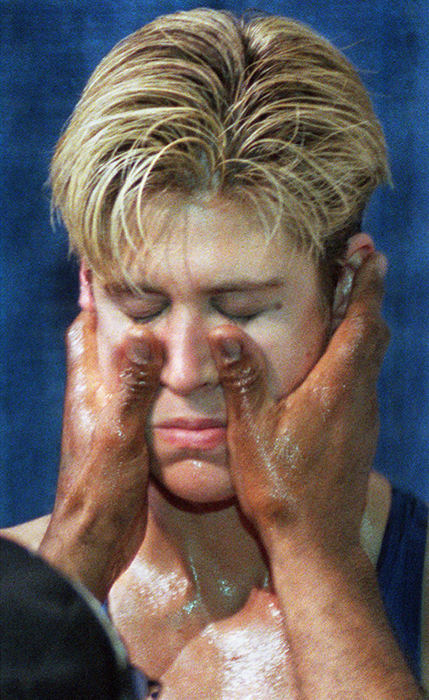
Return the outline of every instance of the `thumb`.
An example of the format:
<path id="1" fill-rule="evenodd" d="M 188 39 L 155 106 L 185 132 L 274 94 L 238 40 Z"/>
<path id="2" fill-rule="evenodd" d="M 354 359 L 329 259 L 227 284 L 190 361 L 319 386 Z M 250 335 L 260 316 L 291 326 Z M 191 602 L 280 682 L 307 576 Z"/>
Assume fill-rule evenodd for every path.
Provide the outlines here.
<path id="1" fill-rule="evenodd" d="M 209 334 L 208 338 L 212 354 L 216 364 L 220 382 L 222 386 L 228 411 L 228 420 L 233 422 L 249 420 L 260 411 L 265 402 L 267 395 L 266 366 L 264 356 L 256 344 L 236 327 L 227 325 L 218 327 Z"/>
<path id="2" fill-rule="evenodd" d="M 118 365 L 120 385 L 120 397 L 123 415 L 135 415 L 146 419 L 151 402 L 158 387 L 163 360 L 163 354 L 161 345 L 157 337 L 146 328 L 142 328 L 129 333 L 119 352 Z"/>

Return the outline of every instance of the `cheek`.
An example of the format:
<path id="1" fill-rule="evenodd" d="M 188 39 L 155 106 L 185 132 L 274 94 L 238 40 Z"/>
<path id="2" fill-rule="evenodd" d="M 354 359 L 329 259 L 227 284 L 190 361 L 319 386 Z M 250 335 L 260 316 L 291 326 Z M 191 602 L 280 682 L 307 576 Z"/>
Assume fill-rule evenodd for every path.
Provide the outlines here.
<path id="1" fill-rule="evenodd" d="M 269 334 L 254 338 L 264 353 L 267 362 L 269 391 L 274 400 L 291 393 L 304 379 L 323 353 L 326 343 L 327 334 L 326 325 L 318 318 L 298 329 L 283 328 L 277 329 Z"/>

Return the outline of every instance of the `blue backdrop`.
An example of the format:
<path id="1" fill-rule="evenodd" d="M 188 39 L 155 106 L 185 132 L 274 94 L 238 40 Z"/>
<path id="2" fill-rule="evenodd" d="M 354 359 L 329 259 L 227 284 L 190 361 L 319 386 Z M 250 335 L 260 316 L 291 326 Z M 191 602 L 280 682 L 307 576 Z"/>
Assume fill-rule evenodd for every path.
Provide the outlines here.
<path id="1" fill-rule="evenodd" d="M 202 3 L 143 0 L 0 0 L 1 24 L 0 88 L 1 92 L 1 329 L 1 404 L 0 521 L 4 526 L 47 513 L 53 504 L 60 440 L 64 369 L 63 335 L 76 312 L 76 266 L 68 260 L 66 238 L 62 229 L 52 233 L 49 217 L 49 193 L 45 185 L 50 159 L 56 139 L 92 69 L 115 42 L 159 14 L 196 7 Z M 393 336 L 380 383 L 382 426 L 376 466 L 399 485 L 429 499 L 427 460 L 429 431 L 428 372 L 428 158 L 428 54 L 429 16 L 427 0 L 339 0 L 262 0 L 258 2 L 211 2 L 210 7 L 231 9 L 240 13 L 249 7 L 294 17 L 313 26 L 341 48 L 358 68 L 370 92 L 385 130 L 391 155 L 394 189 L 385 188 L 376 195 L 366 219 L 366 227 L 390 261 L 385 311 Z"/>

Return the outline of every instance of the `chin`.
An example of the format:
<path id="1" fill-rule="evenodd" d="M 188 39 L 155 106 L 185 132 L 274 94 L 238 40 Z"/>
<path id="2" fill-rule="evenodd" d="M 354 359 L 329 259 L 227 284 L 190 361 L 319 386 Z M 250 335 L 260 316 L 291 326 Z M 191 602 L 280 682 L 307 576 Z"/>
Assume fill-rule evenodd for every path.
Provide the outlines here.
<path id="1" fill-rule="evenodd" d="M 220 505 L 224 503 L 229 505 L 235 494 L 228 469 L 225 465 L 198 458 L 187 457 L 165 465 L 152 465 L 151 474 L 155 482 L 168 497 L 192 504 Z"/>

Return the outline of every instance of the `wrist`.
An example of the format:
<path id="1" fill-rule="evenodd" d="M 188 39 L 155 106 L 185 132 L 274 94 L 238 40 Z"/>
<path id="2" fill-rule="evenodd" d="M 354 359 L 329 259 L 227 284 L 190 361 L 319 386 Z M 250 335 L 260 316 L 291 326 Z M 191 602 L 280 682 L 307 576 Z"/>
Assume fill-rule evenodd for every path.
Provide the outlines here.
<path id="1" fill-rule="evenodd" d="M 327 600 L 347 600 L 361 601 L 364 608 L 374 606 L 378 609 L 381 603 L 376 572 L 374 567 L 359 540 L 350 540 L 346 543 L 338 536 L 338 542 L 321 538 L 309 537 L 307 533 L 286 531 L 282 528 L 273 526 L 264 532 L 263 541 L 270 565 L 271 576 L 276 592 L 282 591 L 283 596 L 287 603 L 298 611 L 302 608 L 315 605 L 318 599 L 322 607 Z"/>
<path id="2" fill-rule="evenodd" d="M 342 527 L 336 523 L 330 527 L 324 524 L 311 522 L 307 519 L 282 520 L 282 518 L 259 521 L 256 526 L 272 566 L 300 566 L 304 564 L 323 569 L 344 570 L 351 570 L 373 568 L 361 543 L 359 528 L 350 528 L 351 534 L 346 532 L 346 528 Z"/>

